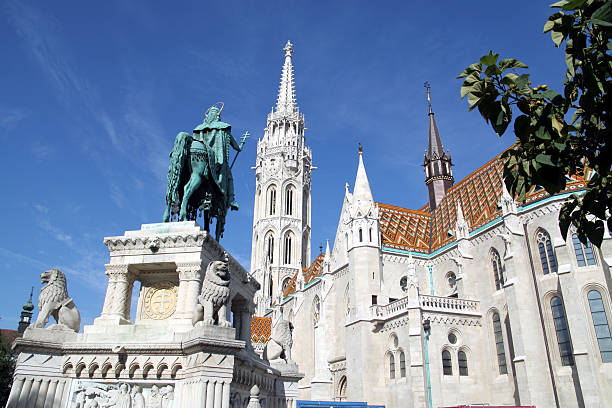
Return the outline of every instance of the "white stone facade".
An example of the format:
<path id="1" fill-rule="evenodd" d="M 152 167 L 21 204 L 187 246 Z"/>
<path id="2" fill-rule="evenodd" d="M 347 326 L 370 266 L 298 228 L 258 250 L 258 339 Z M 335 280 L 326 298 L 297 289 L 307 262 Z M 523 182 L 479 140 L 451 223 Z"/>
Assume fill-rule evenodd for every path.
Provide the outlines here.
<path id="1" fill-rule="evenodd" d="M 292 56 L 293 50 L 291 43 L 287 42 L 284 62 L 276 107 L 269 113 L 263 138 L 258 140 L 255 170 L 256 179 L 251 266 L 251 272 L 262 285 L 261 291 L 258 295 L 258 312 L 262 313 L 282 295 L 284 284 L 300 270 L 308 265 L 310 260 L 311 223 L 310 202 L 312 159 L 311 150 L 305 145 L 305 133 L 304 116 L 299 110 L 296 103 L 293 76 Z"/>
<path id="2" fill-rule="evenodd" d="M 291 294 L 279 300 L 278 284 L 293 271 L 272 272 L 274 291 L 264 293 L 264 307 L 257 309 L 258 315 L 270 317 L 272 327 L 281 315 L 287 316 L 295 328 L 292 354 L 305 376 L 299 383 L 299 399 L 329 401 L 365 401 L 390 407 L 439 407 L 468 404 L 519 405 L 542 407 L 612 407 L 612 316 L 611 289 L 612 237 L 607 230 L 601 248 L 592 247 L 592 257 L 587 261 L 584 247 L 559 233 L 558 214 L 567 194 L 550 197 L 519 207 L 504 189 L 497 197 L 496 217 L 478 228 L 470 228 L 470 210 L 453 203 L 454 220 L 448 235 L 454 239 L 432 252 L 404 251 L 383 244 L 379 204 L 374 201 L 360 151 L 353 193 L 347 187 L 332 250 L 327 249 L 317 276 L 313 279 L 298 271 Z M 270 221 L 263 210 L 266 187 L 274 182 L 280 185 L 290 179 L 282 159 L 273 166 L 265 159 L 272 139 L 284 146 L 283 138 L 271 139 L 269 129 L 258 148 L 252 268 L 268 290 L 262 268 L 274 271 L 278 254 L 269 266 L 261 256 L 266 247 L 262 239 L 269 227 L 275 234 L 284 227 L 282 216 Z M 268 118 L 268 129 L 272 127 L 274 112 Z"/>

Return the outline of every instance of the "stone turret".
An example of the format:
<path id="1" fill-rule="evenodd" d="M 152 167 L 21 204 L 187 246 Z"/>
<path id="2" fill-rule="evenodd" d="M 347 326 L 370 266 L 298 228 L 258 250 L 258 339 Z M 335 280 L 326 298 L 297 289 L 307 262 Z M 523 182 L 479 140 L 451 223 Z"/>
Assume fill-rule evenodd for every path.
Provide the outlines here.
<path id="1" fill-rule="evenodd" d="M 292 60 L 293 46 L 289 40 L 284 47 L 284 59 L 276 105 L 268 115 L 267 122 L 263 137 L 257 143 L 256 176 L 251 265 L 251 272 L 262 285 L 258 300 L 265 310 L 282 293 L 283 287 L 296 273 L 310 264 L 311 213 L 310 203 L 312 151 L 305 145 L 304 127 L 304 115 L 300 113 L 296 100 Z"/>
<path id="2" fill-rule="evenodd" d="M 434 116 L 431 104 L 429 83 L 426 83 L 427 95 L 429 110 L 428 116 L 429 118 L 428 147 L 424 159 L 424 166 L 426 178 L 424 183 L 428 186 L 430 210 L 434 211 L 455 181 L 452 175 L 452 160 L 449 152 L 444 149 Z"/>

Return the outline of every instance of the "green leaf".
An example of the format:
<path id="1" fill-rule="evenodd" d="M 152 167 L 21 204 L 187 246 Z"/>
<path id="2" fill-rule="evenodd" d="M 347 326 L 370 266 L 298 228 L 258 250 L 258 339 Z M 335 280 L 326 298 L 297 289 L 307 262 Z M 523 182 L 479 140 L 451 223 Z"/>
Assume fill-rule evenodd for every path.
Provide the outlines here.
<path id="1" fill-rule="evenodd" d="M 499 54 L 493 54 L 491 50 L 489 54 L 484 56 L 480 58 L 480 62 L 485 65 L 490 66 L 496 64 Z"/>
<path id="2" fill-rule="evenodd" d="M 607 21 L 596 19 L 590 19 L 590 21 L 588 21 L 594 25 L 606 26 L 608 27 L 612 26 L 612 23 L 611 23 Z"/>
<path id="3" fill-rule="evenodd" d="M 536 156 L 535 161 L 541 164 L 547 165 L 550 166 L 555 166 L 555 165 L 552 160 L 552 156 L 550 155 L 541 153 Z"/>
<path id="4" fill-rule="evenodd" d="M 466 77 L 472 73 L 474 72 L 478 72 L 478 73 L 482 72 L 482 64 L 480 63 L 474 63 L 467 67 L 457 78 L 458 79 Z"/>
<path id="5" fill-rule="evenodd" d="M 515 81 L 515 82 L 518 88 L 521 89 L 525 88 L 527 86 L 529 79 L 530 74 L 521 74 Z"/>
<path id="6" fill-rule="evenodd" d="M 550 20 L 550 18 L 545 24 L 543 28 L 543 33 L 545 33 L 551 30 L 554 26 L 554 20 Z"/>
<path id="7" fill-rule="evenodd" d="M 502 71 L 506 69 L 524 68 L 528 68 L 528 66 L 522 62 L 516 59 L 510 58 L 506 58 L 508 59 L 502 59 L 499 64 L 499 67 Z"/>
<path id="8" fill-rule="evenodd" d="M 569 1 L 570 0 L 563 0 L 559 1 L 550 5 L 551 8 L 560 8 L 566 5 Z"/>
<path id="9" fill-rule="evenodd" d="M 546 141 L 551 140 L 551 136 L 545 126 L 541 126 L 536 129 L 535 134 L 536 137 L 541 140 L 545 140 Z"/>
<path id="10" fill-rule="evenodd" d="M 607 2 L 597 9 L 591 16 L 591 21 L 592 23 L 594 19 L 609 23 L 612 23 L 612 3 L 608 1 Z"/>
<path id="11" fill-rule="evenodd" d="M 586 1 L 587 0 L 568 0 L 561 8 L 565 11 L 569 11 L 574 10 L 582 6 Z"/>
<path id="12" fill-rule="evenodd" d="M 552 40 L 558 48 L 565 38 L 565 34 L 561 32 L 557 31 L 553 31 L 552 30 L 551 35 Z"/>

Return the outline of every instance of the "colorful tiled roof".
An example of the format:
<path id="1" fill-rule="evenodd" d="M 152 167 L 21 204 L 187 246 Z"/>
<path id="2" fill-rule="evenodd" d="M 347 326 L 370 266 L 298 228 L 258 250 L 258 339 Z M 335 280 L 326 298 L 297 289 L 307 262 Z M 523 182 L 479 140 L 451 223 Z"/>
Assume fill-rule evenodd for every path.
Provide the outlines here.
<path id="1" fill-rule="evenodd" d="M 416 210 L 411 210 L 391 205 L 378 203 L 383 245 L 392 248 L 423 253 L 429 253 L 429 239 L 430 221 L 431 215 L 427 212 Z"/>
<path id="2" fill-rule="evenodd" d="M 322 271 L 322 266 L 325 255 L 324 253 L 320 253 L 315 259 L 311 265 L 307 268 L 303 268 L 301 272 L 302 272 L 304 279 L 304 283 L 307 284 L 317 277 L 321 275 Z M 292 278 L 287 285 L 283 290 L 283 298 L 285 298 L 291 294 L 295 292 L 296 286 L 297 272 Z"/>
<path id="3" fill-rule="evenodd" d="M 381 223 L 382 243 L 385 247 L 421 253 L 430 253 L 450 243 L 455 240 L 454 231 L 456 225 L 457 204 L 460 203 L 466 221 L 471 231 L 481 227 L 501 216 L 501 208 L 499 204 L 502 193 L 502 184 L 503 160 L 498 156 L 480 167 L 458 183 L 451 187 L 438 207 L 430 214 L 427 204 L 418 210 L 412 210 L 386 204 L 379 204 Z M 591 175 L 591 169 L 585 169 L 584 173 L 568 177 L 566 188 L 563 192 L 578 191 L 586 188 L 586 184 Z M 549 196 L 543 189 L 533 189 L 527 195 L 524 205 L 531 204 Z"/>
<path id="4" fill-rule="evenodd" d="M 269 339 L 271 335 L 271 318 L 263 317 L 252 317 L 251 322 L 251 339 L 252 343 L 266 343 Z"/>

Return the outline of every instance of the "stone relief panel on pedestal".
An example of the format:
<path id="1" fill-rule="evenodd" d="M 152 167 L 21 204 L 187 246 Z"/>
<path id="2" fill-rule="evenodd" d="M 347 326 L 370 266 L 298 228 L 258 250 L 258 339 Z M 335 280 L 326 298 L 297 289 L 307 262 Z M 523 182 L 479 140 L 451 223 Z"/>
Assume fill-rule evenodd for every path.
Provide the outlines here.
<path id="1" fill-rule="evenodd" d="M 163 383 L 157 384 L 127 383 L 129 382 L 115 383 L 109 383 L 90 381 L 79 381 L 73 387 L 68 404 L 68 408 L 168 408 L 172 408 L 176 407 L 175 400 L 175 393 L 174 384 Z"/>
<path id="2" fill-rule="evenodd" d="M 143 312 L 143 317 L 156 320 L 163 320 L 172 316 L 176 310 L 177 302 L 177 296 L 178 288 L 174 283 L 167 281 L 161 281 L 154 284 L 146 289 L 144 297 Z"/>

